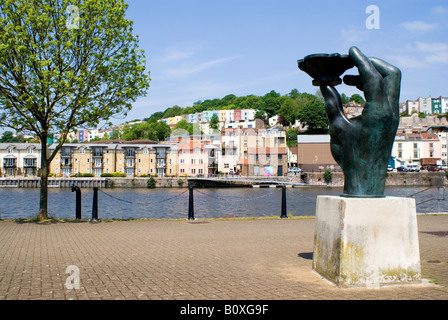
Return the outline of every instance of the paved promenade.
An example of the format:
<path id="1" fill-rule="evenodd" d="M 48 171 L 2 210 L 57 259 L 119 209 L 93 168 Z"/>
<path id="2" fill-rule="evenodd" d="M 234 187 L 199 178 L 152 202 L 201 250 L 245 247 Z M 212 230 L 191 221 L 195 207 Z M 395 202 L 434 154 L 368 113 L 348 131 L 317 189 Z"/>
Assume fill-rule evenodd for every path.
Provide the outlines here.
<path id="1" fill-rule="evenodd" d="M 312 254 L 315 219 L 303 219 L 159 221 L 44 222 L 0 221 L 0 299 L 98 300 L 103 299 L 144 300 L 205 299 L 217 300 L 252 299 L 272 300 L 382 299 L 448 299 L 448 215 L 418 217 L 422 273 L 425 280 L 421 285 L 392 286 L 375 289 L 356 288 L 341 289 L 324 280 L 312 271 Z M 67 289 L 67 266 L 75 266 L 79 271 L 79 288 Z M 70 274 L 75 278 L 76 270 Z M 69 281 L 73 286 L 77 282 Z"/>

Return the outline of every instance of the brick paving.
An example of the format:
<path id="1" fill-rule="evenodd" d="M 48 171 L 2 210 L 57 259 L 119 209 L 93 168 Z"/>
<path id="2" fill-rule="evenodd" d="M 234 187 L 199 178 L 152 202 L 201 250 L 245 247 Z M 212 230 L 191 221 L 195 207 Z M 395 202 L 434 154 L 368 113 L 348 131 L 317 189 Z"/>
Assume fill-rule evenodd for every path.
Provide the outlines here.
<path id="1" fill-rule="evenodd" d="M 330 300 L 382 300 L 386 299 L 407 300 L 446 300 L 448 296 L 448 215 L 418 217 L 422 273 L 425 282 L 419 285 L 390 286 L 377 289 L 356 288 L 346 289 L 337 288 L 312 271 L 312 255 L 315 219 L 202 220 L 151 221 L 47 222 L 0 221 L 0 300 L 103 300 L 236 300 Z M 78 266 L 80 285 L 79 289 L 67 289 L 66 282 L 69 275 L 66 270 L 69 265 Z"/>

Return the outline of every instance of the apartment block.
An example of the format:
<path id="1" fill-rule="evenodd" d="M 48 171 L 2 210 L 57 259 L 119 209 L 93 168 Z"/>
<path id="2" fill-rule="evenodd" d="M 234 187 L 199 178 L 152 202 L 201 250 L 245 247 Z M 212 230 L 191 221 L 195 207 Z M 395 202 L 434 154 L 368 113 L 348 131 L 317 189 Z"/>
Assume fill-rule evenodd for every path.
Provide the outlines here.
<path id="1" fill-rule="evenodd" d="M 148 175 L 156 175 L 161 176 L 172 175 L 176 175 L 177 171 L 177 147 L 167 144 L 160 144 L 141 141 L 137 143 L 128 142 L 120 143 L 100 143 L 78 144 L 65 144 L 50 165 L 50 172 L 58 176 L 65 176 L 65 177 L 87 173 L 100 176 L 104 173 L 109 173 L 120 172 L 125 174 L 129 177 Z M 55 148 L 54 144 L 50 150 Z"/>
<path id="2" fill-rule="evenodd" d="M 40 167 L 40 162 L 41 148 L 40 144 L 22 143 L 0 143 L 0 157 L 1 161 L 0 176 L 4 177 L 25 176 L 38 176 L 41 165 Z"/>

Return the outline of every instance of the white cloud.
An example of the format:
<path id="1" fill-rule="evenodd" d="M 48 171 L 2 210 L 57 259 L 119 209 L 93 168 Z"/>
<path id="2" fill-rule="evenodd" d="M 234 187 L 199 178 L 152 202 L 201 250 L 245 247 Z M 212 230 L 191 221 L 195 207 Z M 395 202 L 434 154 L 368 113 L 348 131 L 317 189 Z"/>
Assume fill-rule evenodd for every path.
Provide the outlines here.
<path id="1" fill-rule="evenodd" d="M 229 57 L 221 58 L 208 61 L 200 63 L 185 63 L 180 67 L 168 69 L 163 72 L 163 78 L 174 78 L 185 77 L 190 76 L 197 73 L 217 66 L 239 58 L 239 56 L 231 56 Z"/>
<path id="2" fill-rule="evenodd" d="M 405 22 L 400 24 L 400 26 L 409 31 L 427 31 L 432 30 L 436 28 L 436 26 L 437 25 L 428 23 L 418 20 L 417 21 Z"/>
<path id="3" fill-rule="evenodd" d="M 173 61 L 187 58 L 193 55 L 195 53 L 192 51 L 182 51 L 174 49 L 167 49 L 166 55 L 160 59 L 160 61 L 165 62 L 171 62 Z"/>
<path id="4" fill-rule="evenodd" d="M 423 68 L 433 64 L 448 63 L 448 44 L 441 42 L 416 42 L 415 44 L 407 48 L 407 52 L 411 52 L 409 54 L 401 55 L 391 55 L 387 56 L 388 59 L 395 63 L 400 67 L 415 68 Z"/>
<path id="5" fill-rule="evenodd" d="M 360 28 L 353 25 L 350 25 L 345 28 L 341 30 L 341 35 L 344 42 L 351 45 L 368 40 L 369 32 L 370 31 L 365 28 Z"/>
<path id="6" fill-rule="evenodd" d="M 433 7 L 432 10 L 433 13 L 445 15 L 448 14 L 448 9 L 447 7 L 437 6 L 438 7 Z"/>
<path id="7" fill-rule="evenodd" d="M 425 59 L 426 63 L 448 63 L 448 44 L 440 42 L 435 42 L 431 43 L 425 42 L 417 42 L 416 44 L 416 48 L 420 51 L 426 54 Z"/>
<path id="8" fill-rule="evenodd" d="M 387 55 L 385 58 L 395 64 L 399 67 L 414 68 L 420 68 L 424 67 L 423 63 L 422 62 L 418 57 L 406 55 Z"/>

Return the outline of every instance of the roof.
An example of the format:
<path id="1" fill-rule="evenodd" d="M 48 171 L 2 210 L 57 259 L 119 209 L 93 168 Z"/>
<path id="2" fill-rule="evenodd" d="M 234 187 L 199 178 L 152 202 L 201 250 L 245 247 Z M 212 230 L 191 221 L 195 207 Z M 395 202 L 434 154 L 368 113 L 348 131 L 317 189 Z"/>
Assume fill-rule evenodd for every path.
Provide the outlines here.
<path id="1" fill-rule="evenodd" d="M 41 145 L 38 143 L 0 143 L 0 148 L 1 150 L 6 149 L 11 146 L 18 150 L 26 150 L 30 147 L 32 147 L 39 150 L 41 149 Z"/>
<path id="2" fill-rule="evenodd" d="M 297 136 L 298 142 L 299 144 L 326 143 L 330 143 L 330 135 L 299 135 Z"/>

